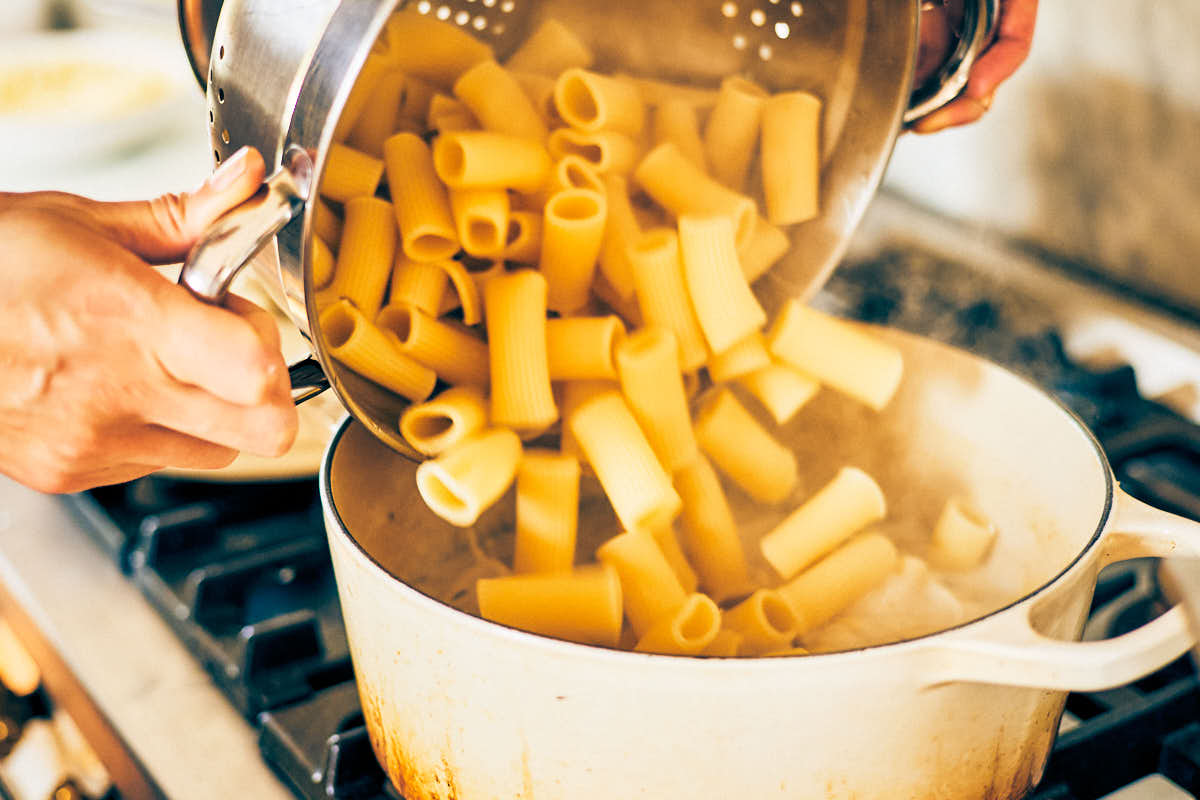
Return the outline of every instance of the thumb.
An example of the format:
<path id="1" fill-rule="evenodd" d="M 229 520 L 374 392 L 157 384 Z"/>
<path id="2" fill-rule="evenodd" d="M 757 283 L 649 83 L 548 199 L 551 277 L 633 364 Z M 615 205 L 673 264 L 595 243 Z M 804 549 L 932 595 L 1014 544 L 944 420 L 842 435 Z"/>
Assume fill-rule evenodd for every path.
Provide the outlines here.
<path id="1" fill-rule="evenodd" d="M 252 196 L 263 182 L 265 166 L 261 155 L 253 148 L 243 147 L 227 160 L 194 192 L 162 195 L 154 200 L 96 204 L 92 211 L 99 225 L 118 243 L 152 263 L 166 263 L 181 260 L 207 227 L 224 213 Z"/>

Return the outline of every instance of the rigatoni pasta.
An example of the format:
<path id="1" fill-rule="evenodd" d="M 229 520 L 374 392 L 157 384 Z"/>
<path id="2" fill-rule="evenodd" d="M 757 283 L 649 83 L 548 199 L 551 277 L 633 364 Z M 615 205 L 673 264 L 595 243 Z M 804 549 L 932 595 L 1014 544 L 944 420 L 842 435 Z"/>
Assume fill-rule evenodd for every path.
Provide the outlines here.
<path id="1" fill-rule="evenodd" d="M 645 107 L 639 88 L 633 82 L 578 68 L 569 68 L 558 76 L 554 95 L 556 107 L 561 118 L 570 126 L 585 131 L 615 131 L 634 137 L 640 134 L 644 125 Z"/>
<path id="2" fill-rule="evenodd" d="M 401 416 L 399 424 L 400 430 L 406 441 L 422 455 L 435 456 L 480 431 L 486 426 L 488 417 L 487 400 L 481 389 L 473 386 L 457 386 L 446 390 L 429 400 L 409 406 Z"/>
<path id="3" fill-rule="evenodd" d="M 343 203 L 357 197 L 374 195 L 383 176 L 384 166 L 381 160 L 343 144 L 334 143 L 330 149 L 326 159 L 324 174 L 319 191 L 322 196 L 331 200 Z"/>
<path id="4" fill-rule="evenodd" d="M 614 354 L 617 346 L 625 337 L 625 327 L 619 316 L 610 315 L 602 317 L 573 317 L 549 319 L 546 323 L 546 332 L 549 372 L 552 381 L 572 381 L 598 379 L 617 379 L 617 369 Z"/>
<path id="5" fill-rule="evenodd" d="M 459 244 L 446 189 L 436 176 L 431 151 L 421 138 L 412 133 L 400 133 L 388 138 L 383 145 L 384 158 L 390 191 L 400 232 L 403 251 L 411 259 L 417 261 L 430 261 L 449 258 L 457 252 Z"/>
<path id="6" fill-rule="evenodd" d="M 741 634 L 740 655 L 756 655 L 768 653 L 790 646 L 798 631 L 799 622 L 791 605 L 778 591 L 770 589 L 759 589 L 740 603 L 724 612 L 721 623 L 723 628 L 735 631 Z"/>
<path id="7" fill-rule="evenodd" d="M 615 131 L 580 131 L 569 128 L 559 128 L 552 132 L 547 141 L 547 148 L 552 158 L 559 159 L 571 155 L 581 158 L 601 174 L 612 173 L 622 175 L 628 174 L 633 168 L 637 158 L 637 145 L 629 136 Z"/>
<path id="8" fill-rule="evenodd" d="M 567 189 L 554 194 L 546 203 L 543 219 L 540 267 L 548 286 L 547 308 L 562 313 L 577 311 L 587 303 L 603 239 L 607 210 L 604 195 L 583 189 Z"/>
<path id="9" fill-rule="evenodd" d="M 763 106 L 769 94 L 759 86 L 741 77 L 732 76 L 722 81 L 716 103 L 709 116 L 704 132 L 703 144 L 712 175 L 720 182 L 736 191 L 742 191 L 746 180 L 746 175 L 757 144 Z"/>
<path id="10" fill-rule="evenodd" d="M 799 223 L 815 217 L 818 212 L 820 157 L 819 137 L 821 104 L 819 99 L 807 92 L 788 92 L 769 97 L 762 108 L 762 173 L 768 220 L 775 225 Z"/>
<path id="11" fill-rule="evenodd" d="M 692 462 L 674 473 L 674 485 L 682 500 L 682 529 L 683 547 L 699 577 L 699 586 L 718 602 L 746 594 L 750 586 L 748 566 L 734 518 L 717 475 L 707 458 L 701 455 Z"/>
<path id="12" fill-rule="evenodd" d="M 497 257 L 503 252 L 507 233 L 510 204 L 508 193 L 502 189 L 456 189 L 450 191 L 450 207 L 457 231 L 458 240 L 466 253 L 477 258 Z"/>
<path id="13" fill-rule="evenodd" d="M 512 428 L 523 435 L 537 435 L 557 420 L 558 414 L 550 385 L 545 333 L 547 284 L 541 274 L 528 270 L 518 270 L 490 280 L 485 291 L 492 400 L 491 416 L 494 423 Z"/>
<path id="14" fill-rule="evenodd" d="M 754 230 L 757 214 L 753 200 L 722 185 L 693 165 L 672 142 L 667 142 L 657 146 L 642 158 L 634 172 L 634 178 L 658 205 L 677 217 L 687 214 L 698 215 L 720 215 L 728 217 L 734 225 L 735 239 L 740 243 L 748 239 Z"/>
<path id="15" fill-rule="evenodd" d="M 679 345 L 680 365 L 685 372 L 700 368 L 707 358 L 708 352 L 686 286 L 677 233 L 668 229 L 654 229 L 644 233 L 628 248 L 627 253 L 641 316 L 646 324 L 667 328 L 673 332 Z"/>
<path id="16" fill-rule="evenodd" d="M 776 424 L 783 425 L 793 418 L 796 413 L 815 396 L 820 387 L 819 382 L 791 367 L 780 363 L 772 363 L 767 366 L 738 378 L 739 384 L 752 394 L 770 413 Z"/>
<path id="17" fill-rule="evenodd" d="M 388 305 L 409 305 L 431 316 L 437 316 L 440 312 L 442 301 L 448 286 L 448 276 L 445 270 L 434 263 L 413 261 L 406 257 L 398 256 L 392 272 L 388 297 Z"/>
<path id="18" fill-rule="evenodd" d="M 674 473 L 700 456 L 692 426 L 678 360 L 678 347 L 673 333 L 666 328 L 646 327 L 625 338 L 616 346 L 616 363 L 623 394 L 660 463 L 668 473 Z"/>
<path id="19" fill-rule="evenodd" d="M 376 320 L 378 326 L 396 337 L 402 352 L 436 372 L 441 379 L 452 384 L 468 384 L 483 387 L 489 385 L 490 371 L 488 347 L 477 335 L 450 322 L 438 319 L 412 306 L 395 303 L 382 309 Z"/>
<path id="20" fill-rule="evenodd" d="M 695 419 L 695 434 L 701 448 L 719 469 L 755 499 L 765 503 L 780 503 L 789 496 L 796 484 L 798 472 L 795 455 L 766 431 L 728 390 L 723 388 L 716 391 L 703 404 Z"/>
<path id="21" fill-rule="evenodd" d="M 478 63 L 466 70 L 455 82 L 453 88 L 455 96 L 468 107 L 484 129 L 530 139 L 539 142 L 545 139 L 548 132 L 544 120 L 520 85 L 507 69 L 489 59 Z"/>
<path id="22" fill-rule="evenodd" d="M 474 524 L 482 512 L 496 501 L 513 481 L 522 453 L 521 441 L 514 432 L 505 428 L 491 428 L 469 436 L 434 458 L 419 464 L 416 473 L 417 488 L 429 508 L 452 525 L 466 527 Z"/>
<path id="23" fill-rule="evenodd" d="M 540 142 L 515 136 L 487 131 L 453 131 L 444 133 L 436 139 L 433 150 L 435 168 L 438 176 L 449 187 L 459 189 L 511 189 L 524 192 L 533 192 L 542 186 L 548 176 L 551 166 L 551 159 L 545 148 Z"/>
<path id="24" fill-rule="evenodd" d="M 527 631 L 579 643 L 615 647 L 620 637 L 622 624 L 622 603 L 621 584 L 614 569 L 606 565 L 581 567 L 570 572 L 520 575 L 481 579 L 475 584 L 481 616 L 494 622 Z"/>
<path id="25" fill-rule="evenodd" d="M 398 236 L 392 204 L 374 197 L 356 197 L 346 203 L 346 221 L 332 279 L 326 291 L 330 297 L 349 299 L 367 319 L 374 317 L 382 304 L 395 257 Z"/>
<path id="26" fill-rule="evenodd" d="M 436 373 L 403 353 L 398 343 L 374 325 L 349 301 L 341 299 L 322 310 L 319 321 L 330 355 L 356 373 L 413 401 L 423 400 L 431 394 L 436 384 Z"/>
<path id="27" fill-rule="evenodd" d="M 797 618 L 797 635 L 802 636 L 826 622 L 881 582 L 900 564 L 898 550 L 891 540 L 879 533 L 869 532 L 856 537 L 779 588 L 779 592 L 792 608 Z"/>
<path id="28" fill-rule="evenodd" d="M 531 449 L 525 451 L 517 472 L 516 485 L 516 526 L 513 567 L 517 573 L 565 572 L 572 569 L 575 557 L 580 471 L 579 461 L 573 456 L 552 451 Z"/>
<path id="29" fill-rule="evenodd" d="M 704 145 L 701 138 L 697 113 L 694 105 L 679 97 L 670 97 L 658 104 L 654 112 L 654 144 L 672 143 L 680 153 L 702 171 L 708 171 Z"/>
<path id="30" fill-rule="evenodd" d="M 720 628 L 721 614 L 713 600 L 702 594 L 695 593 L 687 596 L 684 602 L 674 614 L 657 622 L 639 638 L 635 650 L 642 652 L 676 655 L 696 655 L 702 652 L 715 638 Z"/>
<path id="31" fill-rule="evenodd" d="M 607 541 L 598 548 L 596 555 L 599 561 L 614 568 L 620 578 L 625 614 L 638 637 L 645 635 L 656 623 L 672 616 L 685 602 L 687 595 L 668 562 L 650 533 L 644 530 L 625 531 Z"/>
<path id="32" fill-rule="evenodd" d="M 766 314 L 751 291 L 738 263 L 733 228 L 729 219 L 721 216 L 707 217 L 684 215 L 679 218 L 679 238 L 686 282 L 696 316 L 710 349 L 715 353 L 725 352 L 760 329 L 766 322 Z"/>
<path id="33" fill-rule="evenodd" d="M 592 65 L 594 56 L 589 47 L 569 28 L 557 20 L 551 18 L 543 21 L 506 61 L 506 65 L 510 70 L 531 72 L 554 77 L 571 68 L 586 68 Z"/>

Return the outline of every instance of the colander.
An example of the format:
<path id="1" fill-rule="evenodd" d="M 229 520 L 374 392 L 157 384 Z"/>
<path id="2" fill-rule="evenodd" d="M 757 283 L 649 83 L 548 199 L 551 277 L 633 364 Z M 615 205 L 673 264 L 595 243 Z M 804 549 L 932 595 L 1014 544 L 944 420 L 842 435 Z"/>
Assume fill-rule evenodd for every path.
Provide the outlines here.
<path id="1" fill-rule="evenodd" d="M 314 356 L 292 367 L 292 378 L 298 403 L 331 384 L 346 408 L 376 436 L 399 451 L 417 457 L 399 435 L 396 422 L 405 402 L 355 375 L 328 356 L 319 331 L 309 269 L 314 204 L 307 202 L 320 178 L 338 117 L 362 64 L 389 15 L 404 5 L 467 30 L 490 44 L 501 60 L 546 18 L 558 19 L 581 37 L 596 53 L 596 69 L 713 88 L 726 76 L 739 73 L 772 91 L 808 89 L 824 100 L 820 217 L 792 230 L 792 251 L 755 287 L 762 296 L 807 296 L 817 289 L 836 264 L 880 180 L 896 137 L 905 122 L 950 100 L 965 84 L 966 72 L 995 25 L 997 0 L 966 0 L 958 49 L 926 86 L 912 88 L 920 9 L 918 0 L 610 0 L 604 3 L 563 0 L 292 0 L 179 0 L 180 27 L 197 77 L 206 88 L 214 159 L 219 163 L 245 144 L 259 149 L 273 173 L 258 195 L 217 222 L 191 253 L 179 280 L 199 298 L 219 303 L 239 269 L 251 262 L 278 302 L 313 345 Z"/>

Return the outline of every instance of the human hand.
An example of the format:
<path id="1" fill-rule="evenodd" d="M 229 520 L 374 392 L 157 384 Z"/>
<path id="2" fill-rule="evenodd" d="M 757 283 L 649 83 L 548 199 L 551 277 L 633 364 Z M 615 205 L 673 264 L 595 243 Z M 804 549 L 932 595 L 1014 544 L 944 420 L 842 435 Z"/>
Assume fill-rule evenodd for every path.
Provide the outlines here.
<path id="1" fill-rule="evenodd" d="M 997 87 L 1011 76 L 1024 61 L 1031 47 L 1036 18 L 1038 0 L 1002 0 L 994 39 L 970 68 L 967 86 L 955 100 L 917 121 L 910 129 L 918 133 L 931 133 L 950 127 L 964 125 L 978 120 L 991 106 Z M 926 35 L 937 36 L 937 30 L 922 34 L 923 43 Z"/>
<path id="2" fill-rule="evenodd" d="M 245 150 L 232 157 L 195 192 L 142 202 L 102 203 L 62 193 L 0 194 L 0 400 L 0 472 L 42 492 L 69 492 L 133 479 L 165 466 L 217 468 L 227 465 L 241 449 L 263 456 L 281 455 L 292 444 L 298 422 L 274 319 L 249 302 L 233 296 L 225 308 L 206 305 L 158 273 L 149 264 L 178 262 L 212 220 L 253 194 L 263 179 L 264 163 L 257 151 Z"/>

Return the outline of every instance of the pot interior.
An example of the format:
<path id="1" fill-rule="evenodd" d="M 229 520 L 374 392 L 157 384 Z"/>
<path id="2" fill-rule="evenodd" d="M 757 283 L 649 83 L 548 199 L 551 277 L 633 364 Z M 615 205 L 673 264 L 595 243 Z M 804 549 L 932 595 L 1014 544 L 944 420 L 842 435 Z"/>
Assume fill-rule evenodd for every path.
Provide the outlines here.
<path id="1" fill-rule="evenodd" d="M 960 601 L 963 614 L 951 624 L 982 616 L 1032 593 L 1062 572 L 1095 540 L 1105 520 L 1111 491 L 1109 468 L 1093 438 L 1065 409 L 1032 385 L 987 361 L 933 341 L 895 331 L 877 330 L 904 352 L 905 374 L 898 394 L 881 414 L 825 388 L 777 436 L 797 453 L 801 477 L 795 495 L 777 508 L 756 504 L 729 482 L 724 482 L 751 564 L 768 586 L 777 584 L 758 551 L 758 539 L 846 464 L 864 469 L 878 481 L 888 501 L 888 517 L 876 527 L 894 540 L 902 553 L 923 557 L 938 515 L 949 496 L 964 498 L 989 518 L 1000 531 L 986 563 L 966 573 L 938 575 Z M 512 490 L 472 528 L 456 529 L 432 515 L 416 491 L 414 464 L 377 440 L 358 424 L 349 423 L 327 454 L 326 489 L 344 529 L 332 535 L 349 535 L 368 556 L 394 578 L 435 599 L 474 614 L 474 579 L 503 573 L 512 556 L 514 505 Z M 596 546 L 621 530 L 595 479 L 585 477 L 582 485 L 577 563 L 593 561 Z M 903 630 L 928 633 L 933 627 L 909 626 L 890 638 L 906 638 Z M 745 407 L 758 411 L 752 398 Z"/>

